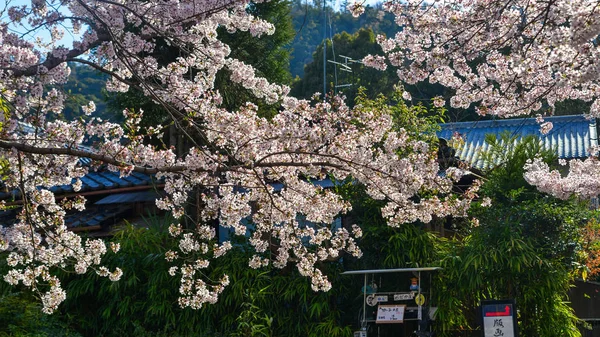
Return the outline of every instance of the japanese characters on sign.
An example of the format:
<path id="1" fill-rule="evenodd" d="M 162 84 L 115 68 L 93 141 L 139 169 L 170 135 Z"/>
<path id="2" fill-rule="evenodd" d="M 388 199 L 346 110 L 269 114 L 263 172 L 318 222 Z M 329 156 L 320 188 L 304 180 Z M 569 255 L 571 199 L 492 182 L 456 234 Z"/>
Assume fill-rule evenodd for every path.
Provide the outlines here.
<path id="1" fill-rule="evenodd" d="M 384 323 L 403 323 L 406 305 L 379 305 L 378 308 L 376 322 L 377 324 Z"/>
<path id="2" fill-rule="evenodd" d="M 516 322 L 514 308 L 514 301 L 508 300 L 504 300 L 500 301 L 482 301 L 482 307 L 483 323 L 484 337 L 517 337 L 518 335 L 516 328 Z"/>
<path id="3" fill-rule="evenodd" d="M 410 300 L 414 298 L 415 297 L 415 293 L 413 292 L 409 292 L 411 293 L 402 293 L 394 294 L 393 297 L 394 301 L 406 300 Z"/>

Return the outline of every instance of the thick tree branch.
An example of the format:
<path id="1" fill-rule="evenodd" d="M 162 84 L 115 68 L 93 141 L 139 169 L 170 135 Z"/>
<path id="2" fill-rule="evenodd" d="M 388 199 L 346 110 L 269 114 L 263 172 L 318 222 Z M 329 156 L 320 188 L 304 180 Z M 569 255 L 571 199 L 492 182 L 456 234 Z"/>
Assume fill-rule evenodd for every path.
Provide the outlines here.
<path id="1" fill-rule="evenodd" d="M 148 174 L 155 174 L 161 172 L 178 173 L 191 170 L 184 165 L 175 165 L 155 167 L 148 167 L 130 164 L 119 160 L 109 155 L 105 155 L 77 149 L 67 148 L 38 147 L 17 142 L 12 142 L 0 140 L 0 148 L 7 149 L 15 149 L 24 153 L 48 155 L 64 155 L 82 158 L 87 158 L 108 164 L 120 167 L 129 167 L 133 166 L 133 171 Z M 193 169 L 194 171 L 203 172 L 220 172 L 233 171 L 241 169 L 265 168 L 274 167 L 301 167 L 320 166 L 333 168 L 341 170 L 347 170 L 344 166 L 325 161 L 297 162 L 291 162 L 279 161 L 277 162 L 263 162 L 252 165 L 247 165 L 221 166 L 216 170 Z M 320 155 L 316 153 L 314 155 Z"/>
<path id="2" fill-rule="evenodd" d="M 96 32 L 98 37 L 96 40 L 88 44 L 84 47 L 71 49 L 66 55 L 65 58 L 58 58 L 49 53 L 48 54 L 46 60 L 41 63 L 30 66 L 29 67 L 20 69 L 16 68 L 6 68 L 6 70 L 12 70 L 12 75 L 15 77 L 29 76 L 33 76 L 39 73 L 40 67 L 44 67 L 49 70 L 50 70 L 65 62 L 65 59 L 72 59 L 77 57 L 96 47 L 105 42 L 110 41 L 110 35 L 106 32 L 101 31 L 97 30 Z"/>

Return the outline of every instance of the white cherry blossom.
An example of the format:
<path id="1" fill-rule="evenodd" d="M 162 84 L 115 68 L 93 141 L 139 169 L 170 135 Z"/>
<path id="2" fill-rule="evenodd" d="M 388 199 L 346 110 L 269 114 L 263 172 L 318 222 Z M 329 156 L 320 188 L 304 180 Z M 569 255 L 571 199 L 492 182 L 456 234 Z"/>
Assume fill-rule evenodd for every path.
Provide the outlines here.
<path id="1" fill-rule="evenodd" d="M 230 47 L 219 40 L 220 26 L 230 33 L 246 30 L 254 36 L 273 33 L 273 25 L 247 13 L 247 1 L 195 0 L 102 1 L 98 0 L 50 1 L 31 7 L 11 7 L 7 13 L 12 23 L 35 22 L 55 32 L 49 41 L 29 42 L 0 24 L 0 96 L 12 109 L 0 132 L 0 155 L 7 163 L 6 188 L 19 190 L 23 204 L 15 225 L 0 227 L 0 250 L 10 252 L 8 259 L 12 269 L 2 278 L 11 284 L 22 284 L 40 293 L 45 312 L 53 312 L 66 296 L 54 273 L 57 268 L 70 268 L 80 274 L 91 270 L 116 282 L 124 273 L 119 269 L 108 270 L 101 262 L 108 249 L 102 240 L 82 238 L 65 228 L 65 210 L 84 208 L 85 199 L 58 202 L 49 188 L 58 185 L 72 185 L 77 190 L 89 168 L 78 165 L 79 157 L 92 159 L 125 177 L 135 171 L 163 178 L 166 195 L 155 203 L 177 219 L 168 232 L 180 245 L 164 255 L 173 265 L 168 274 L 180 277 L 180 306 L 196 309 L 216 301 L 229 282 L 227 275 L 217 280 L 207 279 L 202 271 L 233 247 L 228 241 L 217 245 L 214 221 L 248 239 L 257 254 L 249 260 L 249 268 L 295 266 L 316 291 L 328 291 L 332 285 L 318 267 L 318 262 L 337 259 L 344 252 L 359 258 L 362 254 L 355 240 L 363 235 L 360 227 L 332 229 L 329 224 L 352 208 L 341 196 L 312 182 L 328 178 L 339 181 L 349 178 L 365 187 L 370 197 L 386 202 L 381 211 L 391 227 L 414 221 L 428 222 L 435 216 L 464 215 L 479 185 L 461 197 L 451 196 L 452 179 L 441 176 L 432 147 L 409 138 L 406 131 L 396 129 L 391 116 L 381 112 L 351 110 L 339 96 L 315 102 L 288 97 L 289 88 L 259 77 L 252 66 L 230 57 Z M 574 25 L 585 25 L 579 33 L 559 36 L 544 33 L 540 38 L 556 47 L 549 52 L 537 47 L 530 52 L 549 57 L 547 63 L 526 55 L 505 55 L 495 52 L 488 32 L 465 31 L 474 35 L 471 42 L 461 35 L 442 49 L 432 46 L 452 37 L 470 21 L 489 17 L 489 9 L 460 12 L 441 6 L 423 12 L 410 1 L 405 4 L 387 4 L 385 8 L 399 16 L 398 23 L 406 26 L 395 38 L 379 39 L 389 53 L 391 65 L 408 64 L 397 71 L 402 81 L 412 84 L 427 78 L 457 90 L 449 104 L 466 107 L 475 102 L 483 102 L 479 111 L 507 116 L 519 109 L 525 111 L 547 92 L 554 94 L 554 101 L 569 98 L 595 99 L 599 88 L 590 83 L 598 70 L 589 62 L 571 61 L 574 50 L 592 60 L 597 52 L 588 40 L 593 29 L 576 20 Z M 122 92 L 134 85 L 163 108 L 165 113 L 187 138 L 187 149 L 165 148 L 150 145 L 147 138 L 164 132 L 158 125 L 144 131 L 139 125 L 144 111 L 126 109 L 124 127 L 95 118 L 64 122 L 54 116 L 62 110 L 65 96 L 59 89 L 69 76 L 68 62 L 85 63 L 110 76 L 106 90 Z M 223 98 L 214 85 L 218 73 L 227 74 L 231 81 L 242 85 L 257 98 L 280 107 L 272 119 L 259 118 L 256 105 L 248 103 L 230 112 L 222 107 Z M 153 57 L 159 39 L 182 53 L 164 65 Z M 458 51 L 476 46 L 490 49 L 486 64 L 472 70 L 468 65 L 478 54 L 461 55 Z M 55 45 L 66 25 L 85 29 L 71 48 Z M 181 226 L 191 195 L 201 207 L 198 223 L 186 229 Z M 364 63 L 384 70 L 388 65 L 383 56 L 369 56 Z M 565 8 L 572 19 L 581 18 L 589 6 Z M 25 136 L 17 128 L 21 122 L 32 124 L 36 132 Z M 511 7 L 498 20 L 511 23 L 518 12 Z M 512 86 L 504 80 L 515 73 L 526 77 Z M 95 102 L 81 108 L 86 115 L 94 112 Z M 578 84 L 562 83 L 563 75 L 578 79 Z M 503 28 L 499 31 L 512 37 L 514 28 Z M 521 34 L 534 34 L 527 29 L 541 29 L 534 23 Z M 560 20 L 562 11 L 552 12 L 552 18 Z M 314 227 L 297 220 L 303 215 Z M 72 14 L 66 17 L 60 7 L 65 7 Z M 438 57 L 442 52 L 451 56 L 450 60 Z M 352 5 L 358 15 L 361 5 Z M 548 83 L 547 89 L 535 83 Z M 402 97 L 411 100 L 407 90 Z M 468 4 L 477 8 L 478 0 Z M 82 148 L 93 140 L 94 146 Z"/>

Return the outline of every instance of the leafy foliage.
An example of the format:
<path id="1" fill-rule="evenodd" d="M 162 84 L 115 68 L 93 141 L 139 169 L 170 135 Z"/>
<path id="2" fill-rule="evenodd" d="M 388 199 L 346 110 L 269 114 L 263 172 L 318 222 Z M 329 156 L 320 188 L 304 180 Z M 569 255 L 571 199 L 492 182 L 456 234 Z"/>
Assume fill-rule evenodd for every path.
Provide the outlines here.
<path id="1" fill-rule="evenodd" d="M 78 327 L 87 335 L 99 335 L 110 336 L 131 335 L 181 336 L 199 333 L 201 330 L 199 313 L 189 309 L 180 309 L 176 302 L 178 285 L 177 279 L 168 275 L 169 265 L 164 257 L 164 253 L 175 244 L 167 232 L 168 220 L 152 219 L 148 228 L 138 228 L 131 225 L 116 234 L 113 240 L 121 245 L 119 253 L 106 257 L 110 266 L 118 266 L 123 269 L 124 277 L 121 282 L 112 282 L 96 275 L 72 275 L 66 284 L 70 293 L 62 312 L 71 314 L 77 322 Z"/>
<path id="2" fill-rule="evenodd" d="M 68 283 L 69 296 L 62 311 L 74 318 L 74 324 L 86 335 L 118 336 L 122 335 L 175 336 L 348 336 L 352 330 L 340 324 L 342 309 L 338 303 L 347 289 L 341 280 L 336 280 L 336 288 L 327 293 L 314 293 L 306 279 L 293 270 L 255 270 L 247 267 L 247 262 L 251 255 L 247 245 L 238 245 L 224 257 L 224 263 L 211 267 L 207 272 L 209 276 L 219 276 L 226 271 L 233 282 L 223 293 L 218 303 L 204 307 L 198 311 L 179 308 L 177 301 L 178 279 L 167 274 L 168 266 L 163 254 L 170 248 L 174 249 L 174 241 L 168 235 L 166 228 L 170 223 L 169 219 L 155 218 L 148 228 L 128 227 L 115 236 L 114 240 L 122 245 L 120 252 L 109 259 L 108 266 L 121 266 L 125 277 L 122 282 L 113 283 L 99 277 L 72 276 Z M 332 266 L 331 273 L 335 275 L 340 272 L 339 266 Z"/>
<path id="3" fill-rule="evenodd" d="M 511 134 L 507 131 L 498 137 L 491 135 L 486 135 L 486 141 L 489 145 L 489 149 L 487 153 L 482 153 L 482 159 L 491 165 L 486 174 L 488 180 L 482 188 L 485 194 L 489 197 L 497 199 L 502 202 L 509 201 L 512 197 L 516 201 L 528 199 L 540 195 L 533 186 L 528 185 L 523 176 L 523 168 L 526 162 L 531 159 L 537 157 L 542 157 L 546 163 L 554 164 L 558 158 L 554 149 L 545 149 L 543 144 L 537 137 L 530 135 L 520 139 L 520 135 Z"/>
<path id="4" fill-rule="evenodd" d="M 590 279 L 597 281 L 600 275 L 600 223 L 595 219 L 591 219 L 587 224 L 584 229 L 583 239 L 585 264 L 590 273 L 588 274 L 583 274 L 584 281 L 589 275 Z"/>
<path id="5" fill-rule="evenodd" d="M 376 111 L 383 114 L 389 114 L 393 118 L 397 131 L 401 128 L 405 130 L 410 135 L 411 139 L 420 140 L 433 144 L 437 143 L 437 137 L 436 132 L 440 130 L 439 123 L 443 123 L 446 111 L 444 108 L 429 108 L 420 103 L 415 105 L 407 105 L 402 96 L 402 88 L 397 86 L 393 86 L 393 91 L 388 95 L 378 94 L 374 99 L 370 99 L 366 88 L 362 87 L 358 88 L 356 99 L 355 98 L 356 108 L 360 111 Z"/>
<path id="6" fill-rule="evenodd" d="M 15 292 L 0 296 L 0 337 L 39 337 L 70 336 L 75 337 L 80 335 L 70 328 L 66 322 L 62 321 L 60 317 L 43 314 L 38 300 L 25 293 Z"/>

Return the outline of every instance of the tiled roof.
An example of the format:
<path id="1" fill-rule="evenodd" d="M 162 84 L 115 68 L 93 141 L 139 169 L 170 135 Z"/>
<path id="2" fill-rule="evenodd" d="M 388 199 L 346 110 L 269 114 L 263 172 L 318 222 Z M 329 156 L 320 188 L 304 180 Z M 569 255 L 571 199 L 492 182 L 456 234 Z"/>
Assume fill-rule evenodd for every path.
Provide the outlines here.
<path id="1" fill-rule="evenodd" d="M 122 220 L 127 212 L 131 212 L 131 205 L 104 205 L 101 207 L 89 207 L 82 211 L 70 212 L 65 216 L 65 224 L 69 229 L 77 231 L 93 231 L 102 229 L 104 227 L 109 227 Z"/>
<path id="2" fill-rule="evenodd" d="M 319 186 L 323 188 L 331 188 L 335 186 L 336 184 L 339 185 L 339 183 L 337 183 L 333 182 L 330 178 L 324 178 L 326 179 L 318 180 L 311 180 L 312 184 L 316 186 Z M 284 188 L 284 184 L 277 182 L 273 182 L 275 183 L 269 183 L 274 189 L 275 193 L 280 191 Z"/>
<path id="3" fill-rule="evenodd" d="M 93 204 L 98 205 L 123 204 L 143 202 L 153 202 L 157 199 L 164 197 L 164 193 L 154 190 L 144 190 L 144 191 L 124 193 L 111 194 L 98 201 Z"/>
<path id="4" fill-rule="evenodd" d="M 129 176 L 120 178 L 120 172 L 102 171 L 97 172 L 90 172 L 81 178 L 82 184 L 82 189 L 78 192 L 84 192 L 104 190 L 108 190 L 128 187 L 133 187 L 151 185 L 158 182 L 155 177 L 137 172 L 132 172 Z M 50 190 L 56 194 L 74 193 L 72 185 L 62 185 L 50 188 Z M 20 195 L 18 190 L 7 192 L 0 192 L 0 199 L 5 199 L 13 197 L 18 199 Z"/>
<path id="5" fill-rule="evenodd" d="M 19 121 L 14 129 L 14 133 L 21 136 L 30 136 L 39 133 L 43 134 L 42 129 L 35 126 L 31 124 Z M 89 166 L 93 161 L 89 158 L 85 158 L 83 157 L 78 160 L 80 165 L 85 166 Z M 76 149 L 87 151 L 92 153 L 95 151 L 91 147 L 83 145 L 78 145 Z"/>
<path id="6" fill-rule="evenodd" d="M 546 117 L 544 121 L 553 123 L 553 128 L 548 134 L 544 135 L 540 133 L 540 124 L 536 122 L 535 118 L 513 119 L 506 119 L 486 121 L 465 122 L 441 124 L 442 130 L 437 133 L 439 138 L 451 139 L 455 133 L 459 133 L 465 142 L 463 147 L 457 149 L 457 155 L 464 160 L 479 168 L 484 167 L 485 163 L 480 159 L 480 153 L 488 150 L 489 145 L 485 141 L 485 135 L 490 134 L 499 135 L 506 131 L 520 138 L 526 135 L 534 135 L 540 138 L 546 149 L 555 149 L 559 158 L 570 159 L 587 157 L 590 147 L 599 145 L 595 120 L 589 120 L 581 115 Z"/>
<path id="7" fill-rule="evenodd" d="M 68 211 L 64 218 L 67 228 L 77 231 L 95 231 L 107 228 L 122 220 L 126 214 L 131 212 L 133 206 L 129 204 L 120 204 L 116 205 L 89 206 L 84 211 Z M 9 226 L 15 223 L 19 209 L 11 209 L 0 212 L 0 224 L 4 226 Z"/>

